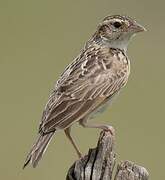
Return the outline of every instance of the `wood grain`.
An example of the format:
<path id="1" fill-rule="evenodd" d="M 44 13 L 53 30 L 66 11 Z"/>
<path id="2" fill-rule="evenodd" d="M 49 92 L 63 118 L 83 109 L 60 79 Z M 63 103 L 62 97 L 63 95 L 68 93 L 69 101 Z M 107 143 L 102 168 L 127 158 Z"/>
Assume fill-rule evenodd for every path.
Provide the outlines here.
<path id="1" fill-rule="evenodd" d="M 83 157 L 75 162 L 70 168 L 67 175 L 66 180 L 113 180 L 111 179 L 118 180 L 148 180 L 149 175 L 147 171 L 144 167 L 136 165 L 136 164 L 130 161 L 126 161 L 122 162 L 117 165 L 117 169 L 115 171 L 115 163 L 116 159 L 115 148 L 115 136 L 112 136 L 110 132 L 108 132 L 102 131 L 99 138 L 97 145 L 97 147 L 93 149 L 89 149 L 89 150 L 88 154 Z"/>

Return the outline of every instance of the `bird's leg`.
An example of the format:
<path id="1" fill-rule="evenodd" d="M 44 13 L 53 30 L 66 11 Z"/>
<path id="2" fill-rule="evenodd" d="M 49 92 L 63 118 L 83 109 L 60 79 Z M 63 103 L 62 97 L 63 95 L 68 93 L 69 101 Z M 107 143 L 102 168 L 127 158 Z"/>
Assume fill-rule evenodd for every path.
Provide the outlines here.
<path id="1" fill-rule="evenodd" d="M 109 131 L 113 136 L 115 133 L 115 131 L 113 127 L 108 125 L 96 124 L 88 124 L 88 123 L 87 119 L 83 119 L 79 121 L 79 124 L 85 128 L 96 128 L 104 130 L 105 131 Z"/>
<path id="2" fill-rule="evenodd" d="M 82 155 L 75 143 L 70 134 L 71 130 L 70 126 L 68 129 L 67 127 L 64 131 L 67 137 L 73 146 L 76 151 L 77 154 L 80 159 L 82 157 Z"/>

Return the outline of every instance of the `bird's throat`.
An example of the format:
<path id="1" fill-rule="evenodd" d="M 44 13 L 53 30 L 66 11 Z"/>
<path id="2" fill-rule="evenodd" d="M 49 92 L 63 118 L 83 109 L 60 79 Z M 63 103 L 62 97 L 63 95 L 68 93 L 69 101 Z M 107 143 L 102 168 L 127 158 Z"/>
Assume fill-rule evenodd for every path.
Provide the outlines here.
<path id="1" fill-rule="evenodd" d="M 118 49 L 120 49 L 124 51 L 125 53 L 127 50 L 127 49 L 130 39 L 132 36 L 133 35 L 123 35 L 125 36 L 116 37 L 118 38 L 110 39 L 102 38 L 102 43 L 111 48 Z"/>

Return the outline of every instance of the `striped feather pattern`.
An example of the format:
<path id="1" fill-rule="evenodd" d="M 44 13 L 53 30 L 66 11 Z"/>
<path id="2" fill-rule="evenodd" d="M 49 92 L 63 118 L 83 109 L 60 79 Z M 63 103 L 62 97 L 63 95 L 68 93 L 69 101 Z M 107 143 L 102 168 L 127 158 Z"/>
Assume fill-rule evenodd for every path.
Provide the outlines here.
<path id="1" fill-rule="evenodd" d="M 75 122 L 87 117 L 91 113 L 98 108 L 102 104 L 113 96 L 120 88 L 124 86 L 127 81 L 129 73 L 129 61 L 125 55 L 122 50 L 116 49 L 112 49 L 105 46 L 101 46 L 96 43 L 84 49 L 78 57 L 66 68 L 64 72 L 61 76 L 51 94 L 48 102 L 43 113 L 42 120 L 40 124 L 39 132 L 46 133 L 51 132 L 58 129 L 64 129 L 70 126 Z"/>

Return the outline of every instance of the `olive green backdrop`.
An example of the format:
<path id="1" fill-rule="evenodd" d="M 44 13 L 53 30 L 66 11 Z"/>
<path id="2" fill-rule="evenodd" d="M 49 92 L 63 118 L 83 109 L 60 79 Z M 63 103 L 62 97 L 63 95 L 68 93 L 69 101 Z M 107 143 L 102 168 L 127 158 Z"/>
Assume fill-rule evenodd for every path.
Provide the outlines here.
<path id="1" fill-rule="evenodd" d="M 113 14 L 126 14 L 135 18 L 148 29 L 148 32 L 139 34 L 133 39 L 129 46 L 128 53 L 131 60 L 131 75 L 128 84 L 110 108 L 103 114 L 97 117 L 94 121 L 103 122 L 112 125 L 116 128 L 117 143 L 116 150 L 118 159 L 123 160 L 128 159 L 146 167 L 150 173 L 150 179 L 165 179 L 164 171 L 165 151 L 165 119 L 164 115 L 165 111 L 164 97 L 165 87 L 165 49 L 164 45 L 165 23 L 165 14 L 164 10 L 165 2 L 160 0 L 154 1 L 125 0 L 120 1 L 116 0 L 46 0 L 1 0 L 0 3 L 0 179 L 10 180 L 64 180 L 67 170 L 77 157 L 72 147 L 62 132 L 58 132 L 51 143 L 44 157 L 36 169 L 29 167 L 22 171 L 22 167 L 25 157 L 36 137 L 38 125 L 40 120 L 43 108 L 47 101 L 50 90 L 61 72 L 64 68 L 79 52 L 85 42 L 95 30 L 96 26 L 106 15 Z M 97 141 L 99 130 L 90 129 L 84 129 L 78 126 L 74 126 L 72 134 L 76 139 L 82 152 L 86 153 L 89 147 L 94 147 Z"/>

